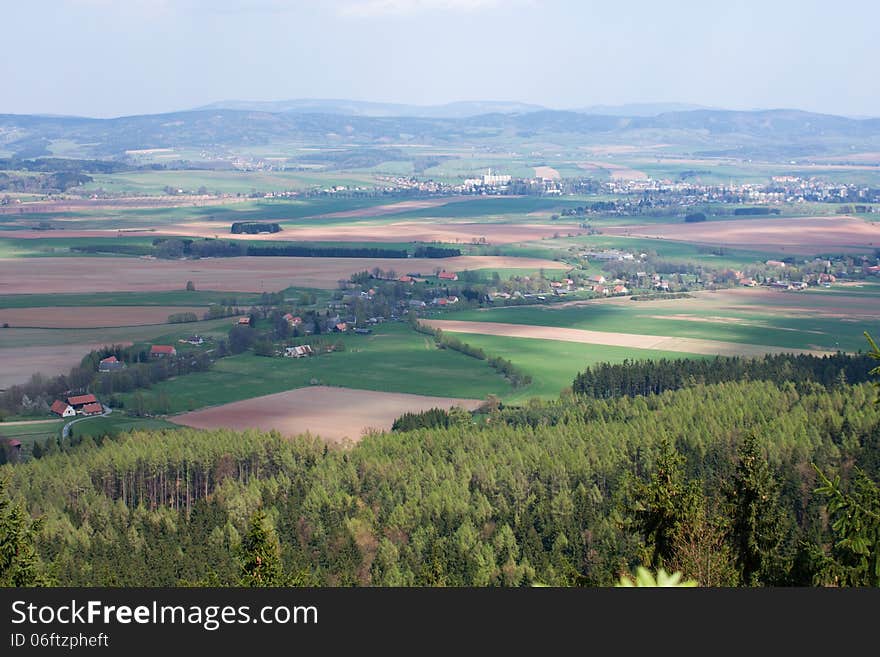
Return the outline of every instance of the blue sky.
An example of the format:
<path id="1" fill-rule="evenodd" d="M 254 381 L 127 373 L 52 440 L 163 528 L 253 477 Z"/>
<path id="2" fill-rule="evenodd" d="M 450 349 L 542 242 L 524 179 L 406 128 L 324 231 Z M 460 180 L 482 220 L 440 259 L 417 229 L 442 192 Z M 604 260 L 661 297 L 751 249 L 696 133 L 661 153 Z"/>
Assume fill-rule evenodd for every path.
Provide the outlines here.
<path id="1" fill-rule="evenodd" d="M 559 108 L 640 102 L 683 102 L 740 109 L 789 107 L 857 116 L 880 116 L 880 88 L 877 65 L 880 60 L 880 1 L 731 0 L 721 3 L 667 0 L 576 1 L 556 0 L 192 0 L 28 0 L 1 7 L 4 57 L 0 58 L 0 113 L 56 113 L 104 117 L 185 109 L 223 99 L 274 100 L 297 98 L 337 98 L 427 104 L 464 100 L 515 100 Z"/>

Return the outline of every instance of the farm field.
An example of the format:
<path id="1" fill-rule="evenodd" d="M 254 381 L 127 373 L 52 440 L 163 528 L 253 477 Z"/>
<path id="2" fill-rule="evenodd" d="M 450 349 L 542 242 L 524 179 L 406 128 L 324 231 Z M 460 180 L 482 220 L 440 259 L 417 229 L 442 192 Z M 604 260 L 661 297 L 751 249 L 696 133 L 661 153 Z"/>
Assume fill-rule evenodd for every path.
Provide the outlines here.
<path id="1" fill-rule="evenodd" d="M 33 308 L 62 306 L 174 306 L 176 311 L 185 306 L 206 306 L 211 304 L 240 305 L 244 306 L 256 303 L 261 299 L 259 294 L 248 292 L 189 291 L 180 289 L 176 290 L 145 292 L 114 292 L 71 294 L 14 294 L 0 295 L 0 308 Z M 295 294 L 297 290 L 289 290 L 290 295 Z"/>
<path id="2" fill-rule="evenodd" d="M 193 281 L 196 287 L 219 291 L 269 292 L 285 289 L 292 286 L 335 289 L 340 279 L 348 279 L 352 273 L 378 268 L 400 272 L 432 272 L 437 267 L 452 271 L 497 268 L 529 268 L 568 269 L 566 264 L 549 260 L 495 256 L 461 256 L 441 259 L 389 259 L 271 257 L 248 257 L 209 259 L 195 261 L 104 258 L 97 262 L 90 258 L 0 259 L 0 294 L 113 292 L 128 291 L 142 292 L 181 289 L 187 281 Z"/>
<path id="3" fill-rule="evenodd" d="M 795 254 L 810 255 L 826 253 L 872 253 L 875 247 L 880 247 L 880 225 L 849 217 L 803 217 L 784 219 L 714 221 L 688 225 L 684 223 L 620 226 L 604 228 L 605 234 L 644 237 L 770 252 L 778 254 Z"/>
<path id="4" fill-rule="evenodd" d="M 60 435 L 61 428 L 67 421 L 58 419 L 45 422 L 11 423 L 0 423 L 0 438 L 7 438 L 16 439 L 22 442 L 23 446 L 27 448 L 35 442 L 43 442 L 48 438 Z"/>
<path id="5" fill-rule="evenodd" d="M 692 353 L 710 355 L 751 357 L 772 353 L 789 352 L 823 354 L 817 350 L 806 350 L 703 339 L 650 335 L 622 332 L 593 331 L 589 330 L 492 322 L 457 321 L 453 320 L 425 320 L 424 323 L 434 328 L 453 333 L 473 333 L 487 335 L 578 342 L 588 344 L 683 353 Z"/>
<path id="6" fill-rule="evenodd" d="M 97 328 L 126 326 L 167 324 L 168 316 L 172 314 L 191 312 L 200 318 L 208 308 L 202 306 L 85 306 L 66 306 L 26 308 L 0 308 L 0 324 L 8 324 L 10 328 Z"/>
<path id="7" fill-rule="evenodd" d="M 197 333 L 204 336 L 225 336 L 233 318 L 224 319 L 178 324 L 163 324 L 143 326 L 79 329 L 20 329 L 10 328 L 0 330 L 0 389 L 28 381 L 35 372 L 48 376 L 68 373 L 71 368 L 79 364 L 84 356 L 94 349 L 113 344 L 127 345 L 138 342 L 174 343 L 178 339 Z"/>
<path id="8" fill-rule="evenodd" d="M 532 383 L 519 389 L 515 389 L 501 399 L 506 403 L 517 404 L 534 397 L 556 400 L 563 389 L 570 387 L 576 375 L 591 365 L 602 362 L 618 363 L 627 360 L 644 360 L 686 358 L 703 358 L 707 356 L 698 354 L 579 343 L 557 340 L 482 334 L 456 334 L 457 338 L 494 356 L 499 356 L 510 361 L 521 370 L 532 376 Z"/>
<path id="9" fill-rule="evenodd" d="M 607 332 L 631 333 L 809 350 L 832 351 L 839 349 L 847 351 L 865 350 L 867 346 L 863 333 L 880 322 L 880 300 L 875 296 L 853 294 L 854 288 L 840 287 L 818 293 L 779 292 L 763 289 L 743 289 L 695 293 L 692 298 L 632 301 L 627 298 L 573 302 L 546 306 L 525 306 L 454 312 L 443 317 L 460 321 L 493 322 Z"/>
<path id="10" fill-rule="evenodd" d="M 142 392 L 145 399 L 153 405 L 161 394 L 168 400 L 172 414 L 314 385 L 321 385 L 435 396 L 451 396 L 459 398 L 484 399 L 489 393 L 502 397 L 511 391 L 511 385 L 484 362 L 451 350 L 438 349 L 431 338 L 415 332 L 405 324 L 386 324 L 379 327 L 370 336 L 342 335 L 325 338 L 344 342 L 345 351 L 298 359 L 261 357 L 248 353 L 222 358 L 210 370 L 168 380 Z M 125 394 L 125 406 L 131 406 L 134 394 Z"/>
<path id="11" fill-rule="evenodd" d="M 311 433 L 331 442 L 356 441 L 368 430 L 386 431 L 390 429 L 394 419 L 407 412 L 420 412 L 435 408 L 448 409 L 457 405 L 472 411 L 482 404 L 479 400 L 429 396 L 318 386 L 282 392 L 187 413 L 172 418 L 175 422 L 187 426 L 206 429 L 229 428 L 236 430 L 258 429 L 264 431 L 274 430 L 289 436 Z"/>

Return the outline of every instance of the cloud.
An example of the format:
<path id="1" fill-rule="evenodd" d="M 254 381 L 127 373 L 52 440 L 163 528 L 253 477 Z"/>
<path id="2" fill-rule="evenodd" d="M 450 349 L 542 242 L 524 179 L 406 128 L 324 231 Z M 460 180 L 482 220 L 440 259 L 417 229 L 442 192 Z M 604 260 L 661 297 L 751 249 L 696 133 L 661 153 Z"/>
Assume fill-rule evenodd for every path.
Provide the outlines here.
<path id="1" fill-rule="evenodd" d="M 339 5 L 337 10 L 340 15 L 354 17 L 368 17 L 392 15 L 409 15 L 429 11 L 439 11 L 451 13 L 466 13 L 498 8 L 512 3 L 501 0 L 343 0 Z"/>

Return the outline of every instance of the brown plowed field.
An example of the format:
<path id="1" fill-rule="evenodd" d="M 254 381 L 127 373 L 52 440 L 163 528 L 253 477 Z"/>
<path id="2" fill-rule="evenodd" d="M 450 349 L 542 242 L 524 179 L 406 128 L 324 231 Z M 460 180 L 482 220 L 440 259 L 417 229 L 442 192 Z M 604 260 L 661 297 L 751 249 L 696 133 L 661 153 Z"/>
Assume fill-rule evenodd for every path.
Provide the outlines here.
<path id="1" fill-rule="evenodd" d="M 700 339 L 610 332 L 602 332 L 578 329 L 501 323 L 446 320 L 422 320 L 425 324 L 443 331 L 511 337 L 543 339 L 621 347 L 700 354 L 731 356 L 758 356 L 770 353 L 808 353 L 822 355 L 824 352 Z"/>
<path id="2" fill-rule="evenodd" d="M 20 308 L 0 309 L 0 325 L 7 323 L 14 328 L 92 328 L 165 324 L 169 315 L 177 313 L 194 312 L 200 319 L 208 308 L 202 307 L 157 306 L 84 306 L 80 307 L 68 306 L 66 307 Z"/>
<path id="3" fill-rule="evenodd" d="M 366 429 L 389 430 L 395 418 L 407 412 L 419 412 L 438 407 L 447 409 L 457 405 L 472 410 L 481 404 L 481 400 L 447 398 L 318 386 L 278 393 L 191 412 L 174 417 L 172 421 L 188 426 L 205 429 L 228 428 L 235 430 L 258 429 L 263 431 L 276 430 L 283 434 L 292 436 L 309 432 L 331 442 L 340 442 L 347 438 L 357 442 Z"/>
<path id="4" fill-rule="evenodd" d="M 93 350 L 101 348 L 104 344 L 72 344 L 68 345 L 29 347 L 21 347 L 0 350 L 0 389 L 4 389 L 16 384 L 23 384 L 30 380 L 33 374 L 38 373 L 48 376 L 55 376 L 69 373 L 70 369 L 80 364 L 83 357 Z M 132 343 L 122 343 L 127 346 Z"/>
<path id="5" fill-rule="evenodd" d="M 880 225 L 849 217 L 803 217 L 782 219 L 747 219 L 704 222 L 693 224 L 684 223 L 603 227 L 603 234 L 618 235 L 669 240 L 716 246 L 725 246 L 777 253 L 788 253 L 808 255 L 832 251 L 860 253 L 871 252 L 880 245 Z"/>
<path id="6" fill-rule="evenodd" d="M 138 258 L 95 258 L 81 257 L 0 259 L 0 294 L 75 293 L 122 291 L 153 291 L 183 289 L 188 280 L 201 290 L 250 292 L 277 291 L 293 286 L 335 290 L 340 279 L 347 279 L 354 273 L 376 268 L 401 274 L 412 272 L 431 274 L 438 268 L 453 271 L 499 268 L 569 269 L 564 263 L 541 259 L 498 256 L 461 256 L 456 258 L 434 259 L 371 259 L 349 258 L 250 257 L 187 260 L 158 260 Z"/>

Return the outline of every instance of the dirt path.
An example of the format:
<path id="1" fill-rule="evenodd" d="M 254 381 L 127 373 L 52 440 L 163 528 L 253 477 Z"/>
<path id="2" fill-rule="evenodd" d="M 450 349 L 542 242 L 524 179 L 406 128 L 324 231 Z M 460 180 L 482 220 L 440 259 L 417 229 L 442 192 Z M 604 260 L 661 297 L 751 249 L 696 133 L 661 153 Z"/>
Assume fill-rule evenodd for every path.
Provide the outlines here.
<path id="1" fill-rule="evenodd" d="M 425 324 L 445 331 L 511 337 L 544 339 L 600 345 L 699 354 L 730 356 L 759 356 L 770 353 L 787 353 L 825 355 L 830 352 L 736 343 L 703 339 L 596 331 L 565 328 L 488 322 L 478 322 L 447 320 L 422 320 Z"/>
<path id="2" fill-rule="evenodd" d="M 205 429 L 228 428 L 235 430 L 257 429 L 263 431 L 276 430 L 283 434 L 292 436 L 308 432 L 321 437 L 330 442 L 341 442 L 347 439 L 358 441 L 367 429 L 389 430 L 394 420 L 405 412 L 419 412 L 438 407 L 447 409 L 457 405 L 472 410 L 482 404 L 480 400 L 437 397 L 318 386 L 278 393 L 191 412 L 171 418 L 174 422 L 192 427 Z"/>

